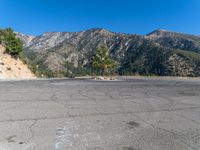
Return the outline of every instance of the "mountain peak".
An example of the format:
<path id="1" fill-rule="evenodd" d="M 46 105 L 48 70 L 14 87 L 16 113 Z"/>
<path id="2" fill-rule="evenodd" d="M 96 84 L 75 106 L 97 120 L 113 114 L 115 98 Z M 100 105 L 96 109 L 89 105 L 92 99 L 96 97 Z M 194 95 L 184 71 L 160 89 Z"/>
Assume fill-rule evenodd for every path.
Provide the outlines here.
<path id="1" fill-rule="evenodd" d="M 175 33 L 164 29 L 157 29 L 153 31 L 145 36 L 146 38 L 151 39 L 159 38 L 167 35 L 171 33 Z"/>
<path id="2" fill-rule="evenodd" d="M 170 31 L 163 29 L 158 29 L 154 30 L 154 32 L 170 32 Z"/>
<path id="3" fill-rule="evenodd" d="M 157 35 L 165 33 L 170 32 L 170 31 L 163 29 L 157 29 L 153 31 L 148 34 L 147 35 L 147 36 L 152 35 L 158 34 Z"/>
<path id="4" fill-rule="evenodd" d="M 93 28 L 85 31 L 88 32 L 94 32 L 105 33 L 109 33 L 111 32 L 103 28 Z"/>

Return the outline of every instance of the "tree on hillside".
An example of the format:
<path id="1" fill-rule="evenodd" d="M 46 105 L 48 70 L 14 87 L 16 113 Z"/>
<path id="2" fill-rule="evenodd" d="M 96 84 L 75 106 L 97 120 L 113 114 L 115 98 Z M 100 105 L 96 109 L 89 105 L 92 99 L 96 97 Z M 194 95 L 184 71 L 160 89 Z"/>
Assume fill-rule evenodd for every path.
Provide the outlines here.
<path id="1" fill-rule="evenodd" d="M 11 28 L 6 28 L 8 29 L 0 30 L 0 43 L 4 45 L 6 48 L 6 52 L 12 55 L 17 56 L 19 55 L 22 50 L 22 46 L 23 46 L 21 41 L 19 41 L 21 40 L 17 38 L 16 35 Z"/>
<path id="2" fill-rule="evenodd" d="M 104 45 L 100 46 L 96 49 L 94 56 L 92 58 L 92 68 L 97 71 L 103 76 L 108 73 L 109 73 L 110 70 L 115 68 L 117 65 L 115 61 L 111 59 L 108 53 L 108 48 Z"/>

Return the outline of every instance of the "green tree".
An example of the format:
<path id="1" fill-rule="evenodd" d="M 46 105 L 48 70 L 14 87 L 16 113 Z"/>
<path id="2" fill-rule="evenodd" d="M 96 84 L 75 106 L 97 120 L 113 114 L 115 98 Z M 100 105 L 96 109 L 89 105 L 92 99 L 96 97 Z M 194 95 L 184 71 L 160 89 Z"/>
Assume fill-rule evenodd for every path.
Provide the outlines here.
<path id="1" fill-rule="evenodd" d="M 103 76 L 107 73 L 112 69 L 114 69 L 117 65 L 115 61 L 111 59 L 109 55 L 108 54 L 108 48 L 106 46 L 102 45 L 103 46 L 99 46 L 96 50 L 94 56 L 92 58 L 92 66 L 94 70 L 99 71 L 102 76 Z"/>
<path id="2" fill-rule="evenodd" d="M 21 53 L 19 52 L 22 52 L 22 46 L 23 46 L 21 41 L 19 41 L 21 40 L 17 38 L 16 35 L 11 28 L 6 28 L 8 29 L 0 30 L 0 43 L 4 45 L 6 49 L 6 52 L 12 55 L 17 56 Z"/>

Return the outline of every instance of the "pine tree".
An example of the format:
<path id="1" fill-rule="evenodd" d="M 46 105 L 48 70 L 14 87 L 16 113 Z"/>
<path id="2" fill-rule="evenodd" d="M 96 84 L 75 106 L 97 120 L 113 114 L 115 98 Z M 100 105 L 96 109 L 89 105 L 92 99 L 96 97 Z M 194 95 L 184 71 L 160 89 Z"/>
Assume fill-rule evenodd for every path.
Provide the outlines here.
<path id="1" fill-rule="evenodd" d="M 99 46 L 96 50 L 94 56 L 92 58 L 92 66 L 94 70 L 99 71 L 102 76 L 104 76 L 104 75 L 109 73 L 109 71 L 117 66 L 116 62 L 110 58 L 110 56 L 108 54 L 108 48 L 106 46 L 102 45 L 103 46 Z"/>

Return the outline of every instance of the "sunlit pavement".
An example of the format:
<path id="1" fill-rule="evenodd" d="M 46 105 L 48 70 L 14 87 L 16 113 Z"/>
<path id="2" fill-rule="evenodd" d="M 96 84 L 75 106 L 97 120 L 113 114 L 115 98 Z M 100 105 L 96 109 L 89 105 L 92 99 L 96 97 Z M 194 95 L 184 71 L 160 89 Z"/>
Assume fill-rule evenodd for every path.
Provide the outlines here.
<path id="1" fill-rule="evenodd" d="M 93 81 L 89 79 L 81 80 L 48 80 L 0 81 L 0 150 L 200 150 L 200 80 L 174 79 L 163 79 L 149 78 L 127 79 L 129 78 L 118 81 L 104 82 L 98 81 Z"/>

